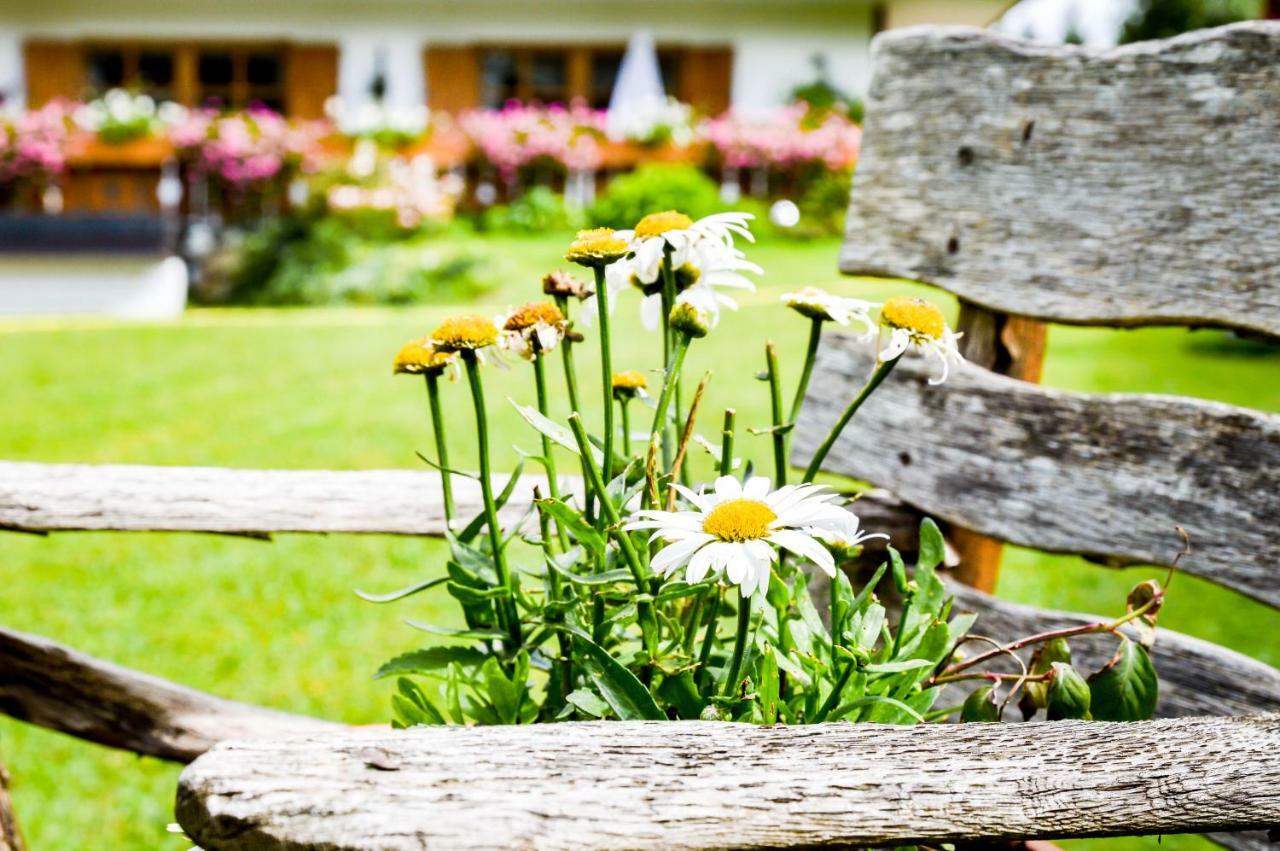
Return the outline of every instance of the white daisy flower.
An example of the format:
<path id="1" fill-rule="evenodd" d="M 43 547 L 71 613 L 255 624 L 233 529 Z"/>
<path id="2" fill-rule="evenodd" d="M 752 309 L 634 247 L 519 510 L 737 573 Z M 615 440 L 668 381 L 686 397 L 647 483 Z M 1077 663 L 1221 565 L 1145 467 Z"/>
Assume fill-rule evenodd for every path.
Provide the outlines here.
<path id="1" fill-rule="evenodd" d="M 500 330 L 498 345 L 501 349 L 514 352 L 526 360 L 531 360 L 539 354 L 554 349 L 564 338 L 567 332 L 567 321 L 557 305 L 547 302 L 532 302 L 503 315 L 495 316 L 495 324 Z"/>
<path id="2" fill-rule="evenodd" d="M 755 217 L 749 213 L 733 212 L 714 214 L 695 221 L 685 214 L 672 210 L 646 215 L 633 230 L 616 231 L 616 236 L 629 242 L 637 272 L 647 281 L 653 280 L 661 265 L 667 247 L 671 250 L 673 268 L 678 268 L 688 261 L 696 248 L 718 245 L 724 248 L 733 249 L 735 235 L 754 243 L 754 238 L 749 229 L 749 222 Z"/>
<path id="3" fill-rule="evenodd" d="M 889 338 L 878 354 L 878 361 L 886 363 L 902 355 L 911 345 L 927 356 L 935 357 L 941 365 L 941 373 L 928 381 L 931 386 L 943 383 L 948 378 L 950 366 L 962 363 L 964 359 L 959 352 L 957 342 L 962 335 L 954 332 L 948 327 L 940 310 L 933 304 L 923 299 L 900 296 L 888 299 L 881 308 L 880 323 L 889 330 Z"/>
<path id="4" fill-rule="evenodd" d="M 624 528 L 628 530 L 654 529 L 653 538 L 669 542 L 652 560 L 651 568 L 663 577 L 683 567 L 687 583 L 701 582 L 710 571 L 719 571 L 727 582 L 738 586 L 743 598 L 767 588 L 772 562 L 778 558 L 778 547 L 812 562 L 831 577 L 835 571 L 835 559 L 820 541 L 827 540 L 847 546 L 878 536 L 861 533 L 857 516 L 833 502 L 840 496 L 814 484 L 788 485 L 771 492 L 769 478 L 752 477 L 743 484 L 730 475 L 717 478 L 712 491 L 695 493 L 678 485 L 673 485 L 694 510 L 680 511 L 641 510 Z"/>
<path id="5" fill-rule="evenodd" d="M 782 294 L 779 299 L 789 307 L 807 318 L 825 321 L 834 321 L 843 326 L 848 326 L 852 320 L 862 324 L 865 330 L 863 336 L 870 337 L 875 335 L 877 328 L 869 313 L 877 307 L 874 303 L 858 299 L 836 296 L 816 287 L 805 287 L 801 291 Z"/>

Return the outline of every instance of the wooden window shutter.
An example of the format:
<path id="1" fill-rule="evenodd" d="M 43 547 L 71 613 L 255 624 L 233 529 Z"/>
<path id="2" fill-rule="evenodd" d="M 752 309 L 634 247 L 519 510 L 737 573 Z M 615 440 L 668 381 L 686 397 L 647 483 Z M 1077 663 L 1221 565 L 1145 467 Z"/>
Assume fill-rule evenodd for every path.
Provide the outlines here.
<path id="1" fill-rule="evenodd" d="M 676 93 L 681 100 L 694 106 L 697 110 L 709 114 L 717 114 L 729 108 L 732 82 L 733 54 L 731 47 L 688 48 L 682 56 Z"/>
<path id="2" fill-rule="evenodd" d="M 425 52 L 425 65 L 427 100 L 430 108 L 454 113 L 480 105 L 480 65 L 478 52 L 474 47 L 456 46 L 428 46 Z"/>
<path id="3" fill-rule="evenodd" d="M 293 45 L 289 48 L 286 69 L 285 107 L 287 113 L 292 117 L 303 119 L 318 119 L 324 117 L 324 102 L 337 91 L 338 64 L 338 51 L 336 45 Z"/>
<path id="4" fill-rule="evenodd" d="M 27 104 L 31 107 L 39 107 L 58 97 L 79 98 L 86 82 L 81 47 L 77 43 L 64 41 L 29 40 L 24 43 L 24 66 L 27 90 Z"/>

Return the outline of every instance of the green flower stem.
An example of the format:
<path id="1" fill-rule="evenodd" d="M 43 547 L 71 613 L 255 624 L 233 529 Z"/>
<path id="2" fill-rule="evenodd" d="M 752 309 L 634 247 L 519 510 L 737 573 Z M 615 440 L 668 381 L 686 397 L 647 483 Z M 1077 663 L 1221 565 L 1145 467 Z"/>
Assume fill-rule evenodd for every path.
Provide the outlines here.
<path id="1" fill-rule="evenodd" d="M 913 585 L 908 585 L 908 590 L 904 597 L 898 624 L 898 628 L 895 635 L 889 660 L 896 659 L 906 628 L 907 621 L 911 610 L 915 594 L 911 589 Z"/>
<path id="2" fill-rule="evenodd" d="M 709 591 L 711 595 L 711 615 L 704 633 L 698 664 L 696 678 L 700 691 L 706 678 L 709 659 L 715 640 L 719 617 L 719 606 L 721 589 L 718 584 Z"/>
<path id="3" fill-rule="evenodd" d="M 803 483 L 811 483 L 819 471 L 825 458 L 844 429 L 865 401 L 884 380 L 901 358 L 901 355 L 887 362 L 878 362 L 873 373 L 858 395 L 851 401 L 815 453 L 804 475 Z"/>
<path id="4" fill-rule="evenodd" d="M 682 333 L 677 336 L 670 358 L 667 363 L 649 437 L 651 442 L 659 438 L 665 431 L 668 420 L 667 412 L 671 405 L 672 398 L 690 341 L 688 335 Z M 664 470 L 667 463 L 664 458 Z"/>
<path id="5" fill-rule="evenodd" d="M 573 347 L 577 343 L 567 335 L 561 343 L 562 358 L 567 392 L 570 410 L 575 412 L 580 410 L 579 406 L 576 373 L 573 358 Z M 568 296 L 556 296 L 555 302 L 567 320 L 570 314 Z"/>
<path id="6" fill-rule="evenodd" d="M 550 536 L 550 518 L 547 512 L 539 505 L 538 513 L 543 554 L 547 564 L 547 602 L 558 602 L 561 597 L 561 583 L 559 573 L 550 567 L 550 562 L 554 556 Z M 557 631 L 559 690 L 560 705 L 553 708 L 557 710 L 564 704 L 564 697 L 572 691 L 573 667 L 570 651 L 570 639 L 563 631 Z M 563 622 L 563 613 L 560 614 L 548 614 L 546 619 L 548 623 Z M 534 493 L 535 500 L 540 499 L 539 489 L 535 486 Z"/>
<path id="7" fill-rule="evenodd" d="M 786 436 L 782 431 L 783 421 L 781 379 L 776 347 L 771 340 L 766 342 L 766 370 L 770 391 L 772 426 L 772 440 L 775 470 L 775 487 L 783 487 L 786 483 L 787 470 L 786 447 Z"/>
<path id="8" fill-rule="evenodd" d="M 631 455 L 630 425 L 629 408 L 628 404 L 630 399 L 625 396 L 619 399 L 619 403 L 622 434 L 622 453 L 625 458 L 630 459 Z"/>
<path id="9" fill-rule="evenodd" d="M 677 334 L 670 328 L 670 314 L 675 306 L 678 293 L 675 280 L 675 275 L 671 260 L 672 249 L 669 244 L 664 246 L 663 260 L 660 269 L 662 284 L 661 298 L 662 320 L 664 343 L 663 356 L 664 366 L 670 362 L 670 356 L 679 342 Z M 665 427 L 662 434 L 663 463 L 664 469 L 670 469 L 672 461 L 674 437 Z M 680 378 L 677 372 L 675 391 L 675 414 L 673 420 L 680 422 L 681 395 Z"/>
<path id="10" fill-rule="evenodd" d="M 793 428 L 786 434 L 786 447 L 789 449 L 794 433 L 794 427 L 803 404 L 814 366 L 824 323 L 824 319 L 812 319 L 809 338 L 802 370 L 787 422 Z"/>
<path id="11" fill-rule="evenodd" d="M 479 454 L 480 482 L 495 569 L 499 584 L 510 593 L 514 593 L 503 550 L 501 529 L 498 520 L 496 504 L 492 490 L 492 475 L 489 452 L 487 418 L 481 377 L 476 352 L 464 349 L 461 354 L 465 365 L 475 410 Z M 500 618 L 511 637 L 513 651 L 521 646 L 522 638 L 519 618 L 512 595 L 500 600 L 498 607 Z"/>
<path id="12" fill-rule="evenodd" d="M 551 439 L 542 433 L 541 439 L 544 468 L 548 481 L 548 490 L 552 499 L 560 500 L 557 472 L 554 457 L 554 448 Z M 537 406 L 539 413 L 549 418 L 548 394 L 547 394 L 545 370 L 542 352 L 535 352 L 533 360 L 533 368 L 535 379 Z M 569 549 L 569 542 L 565 530 L 556 523 L 557 535 L 563 553 Z"/>
<path id="13" fill-rule="evenodd" d="M 721 449 L 721 455 L 719 467 L 719 475 L 723 476 L 732 474 L 732 455 L 734 446 L 736 410 L 728 407 L 724 412 Z"/>
<path id="14" fill-rule="evenodd" d="M 813 718 L 813 723 L 820 723 L 826 720 L 827 716 L 836 708 L 840 697 L 851 676 L 857 668 L 856 661 L 850 660 L 842 672 L 828 697 Z"/>
<path id="15" fill-rule="evenodd" d="M 601 507 L 602 516 L 607 522 L 639 590 L 644 591 L 647 587 L 648 575 L 628 533 L 620 528 L 621 519 L 607 493 L 600 471 L 591 455 L 591 446 L 579 414 L 569 415 L 569 422 L 587 471 L 588 485 L 595 492 Z M 637 606 L 639 619 L 646 639 L 646 648 L 652 660 L 656 659 L 658 627 L 650 602 L 639 602 Z"/>
<path id="16" fill-rule="evenodd" d="M 750 624 L 752 597 L 743 598 L 739 597 L 739 601 L 735 642 L 727 677 L 724 684 L 724 691 L 723 696 L 730 697 L 736 690 L 750 629 Z"/>
<path id="17" fill-rule="evenodd" d="M 439 373 L 427 372 L 425 378 L 437 457 L 436 461 L 440 468 L 446 527 L 451 528 L 454 517 L 454 501 L 442 410 L 440 406 L 439 389 Z"/>
<path id="18" fill-rule="evenodd" d="M 614 429 L 612 395 L 612 360 L 610 330 L 609 296 L 604 267 L 594 266 L 598 314 L 599 319 L 604 420 L 603 435 L 604 478 L 606 482 L 612 479 Z"/>

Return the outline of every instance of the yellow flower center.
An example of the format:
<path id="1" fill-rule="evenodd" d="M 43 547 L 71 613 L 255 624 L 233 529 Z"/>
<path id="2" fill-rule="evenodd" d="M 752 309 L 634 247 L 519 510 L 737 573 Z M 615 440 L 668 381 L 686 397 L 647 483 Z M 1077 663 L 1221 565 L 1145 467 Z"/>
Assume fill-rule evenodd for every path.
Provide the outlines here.
<path id="1" fill-rule="evenodd" d="M 942 338 L 946 327 L 946 322 L 940 309 L 932 303 L 926 300 L 912 297 L 899 296 L 887 299 L 881 310 L 881 319 L 883 323 L 893 327 L 915 332 L 936 339 Z"/>
<path id="2" fill-rule="evenodd" d="M 615 389 L 634 390 L 647 388 L 647 379 L 641 372 L 631 370 L 615 373 L 612 377 L 612 387 Z"/>
<path id="3" fill-rule="evenodd" d="M 455 353 L 439 351 L 428 338 L 406 343 L 394 358 L 393 373 L 408 373 L 417 374 L 442 372 L 456 357 Z"/>
<path id="4" fill-rule="evenodd" d="M 741 498 L 724 502 L 715 507 L 703 520 L 703 531 L 725 541 L 740 542 L 765 538 L 769 533 L 771 523 L 778 518 L 774 511 L 765 503 L 755 500 Z"/>
<path id="5" fill-rule="evenodd" d="M 607 265 L 625 256 L 630 249 L 628 243 L 617 237 L 611 228 L 597 228 L 595 229 L 579 231 L 565 254 L 565 259 L 586 266 L 602 266 Z"/>
<path id="6" fill-rule="evenodd" d="M 462 314 L 445 319 L 432 334 L 430 340 L 439 351 L 449 352 L 480 349 L 494 344 L 498 336 L 498 329 L 491 319 L 475 314 Z"/>
<path id="7" fill-rule="evenodd" d="M 520 331 L 540 324 L 553 325 L 559 325 L 565 321 L 564 315 L 556 305 L 546 302 L 533 302 L 520 307 L 509 315 L 504 324 L 504 330 L 511 331 Z"/>
<path id="8" fill-rule="evenodd" d="M 636 238 L 644 238 L 658 236 L 668 231 L 688 228 L 693 224 L 693 220 L 688 216 L 675 210 L 670 210 L 646 215 L 636 226 L 634 230 Z"/>

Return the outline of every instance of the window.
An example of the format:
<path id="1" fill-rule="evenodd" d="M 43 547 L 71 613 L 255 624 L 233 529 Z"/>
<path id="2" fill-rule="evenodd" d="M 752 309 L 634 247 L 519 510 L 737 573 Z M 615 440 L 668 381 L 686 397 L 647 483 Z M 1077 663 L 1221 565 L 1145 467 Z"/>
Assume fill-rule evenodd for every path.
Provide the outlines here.
<path id="1" fill-rule="evenodd" d="M 258 103 L 282 112 L 285 104 L 285 47 L 276 45 L 216 44 L 91 44 L 84 50 L 84 76 L 88 97 L 98 96 L 112 88 L 122 87 L 148 94 L 159 100 L 171 100 L 191 106 L 207 105 L 236 108 Z"/>
<path id="2" fill-rule="evenodd" d="M 566 103 L 578 98 L 595 108 L 607 107 L 624 52 L 623 45 L 610 46 L 535 47 L 493 46 L 480 48 L 481 101 L 484 106 L 498 108 L 510 100 L 544 103 Z M 665 86 L 669 92 L 677 92 L 680 52 L 660 49 L 659 60 Z"/>

